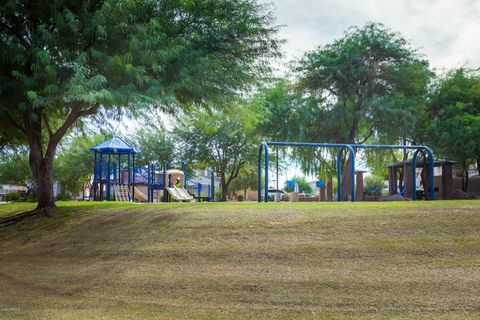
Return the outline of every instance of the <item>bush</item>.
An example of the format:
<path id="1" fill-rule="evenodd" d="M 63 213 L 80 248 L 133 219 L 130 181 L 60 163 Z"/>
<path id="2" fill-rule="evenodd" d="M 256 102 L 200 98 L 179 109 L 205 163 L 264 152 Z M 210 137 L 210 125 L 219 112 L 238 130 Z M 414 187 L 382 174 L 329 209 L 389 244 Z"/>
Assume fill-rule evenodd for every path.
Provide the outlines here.
<path id="1" fill-rule="evenodd" d="M 216 188 L 215 193 L 215 201 L 217 201 L 217 202 L 221 201 L 222 196 L 222 192 L 220 188 Z"/>
<path id="2" fill-rule="evenodd" d="M 59 201 L 69 201 L 71 200 L 71 196 L 67 194 L 66 194 L 62 193 L 64 194 L 59 194 L 56 196 L 56 200 Z"/>
<path id="3" fill-rule="evenodd" d="M 282 197 L 282 201 L 289 202 L 290 200 L 290 195 L 288 194 L 283 194 Z"/>
<path id="4" fill-rule="evenodd" d="M 381 177 L 372 175 L 365 178 L 365 184 L 364 189 L 367 194 L 372 195 L 381 195 L 384 184 L 383 180 Z"/>
<path id="5" fill-rule="evenodd" d="M 5 201 L 19 201 L 21 197 L 20 193 L 16 192 L 10 192 L 5 195 Z"/>
<path id="6" fill-rule="evenodd" d="M 37 198 L 36 193 L 32 192 L 26 192 L 28 193 L 21 197 L 20 201 L 31 202 L 36 202 L 37 200 Z"/>
<path id="7" fill-rule="evenodd" d="M 237 196 L 237 200 L 240 201 L 244 201 L 244 195 L 240 194 L 238 195 Z"/>

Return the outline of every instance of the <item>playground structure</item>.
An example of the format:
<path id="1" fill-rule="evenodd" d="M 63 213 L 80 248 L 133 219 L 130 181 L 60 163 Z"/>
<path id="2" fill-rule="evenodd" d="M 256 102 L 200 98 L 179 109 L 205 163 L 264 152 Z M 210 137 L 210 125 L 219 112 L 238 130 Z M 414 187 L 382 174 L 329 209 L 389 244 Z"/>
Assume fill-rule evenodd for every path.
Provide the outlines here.
<path id="1" fill-rule="evenodd" d="M 342 169 L 341 162 L 343 154 L 347 150 L 351 159 L 350 163 L 351 167 L 350 175 L 350 201 L 356 202 L 355 183 L 355 162 L 356 150 L 361 149 L 389 149 L 414 150 L 410 168 L 410 174 L 405 171 L 405 176 L 411 175 L 411 181 L 416 181 L 417 157 L 419 153 L 422 153 L 428 167 L 427 174 L 428 185 L 426 187 L 425 198 L 431 200 L 435 200 L 434 173 L 434 160 L 433 153 L 429 147 L 425 146 L 389 145 L 342 144 L 324 143 L 281 142 L 262 142 L 259 147 L 258 158 L 258 202 L 262 202 L 262 167 L 265 172 L 264 193 L 263 201 L 268 202 L 269 176 L 269 146 L 275 146 L 277 153 L 277 184 L 278 182 L 278 147 L 300 147 L 323 148 L 338 148 L 339 150 L 336 158 L 337 162 L 337 200 L 341 202 L 342 190 Z M 417 199 L 416 184 L 412 183 L 410 188 L 413 201 Z M 262 166 L 262 155 L 264 155 L 264 161 Z"/>
<path id="2" fill-rule="evenodd" d="M 135 155 L 139 153 L 120 137 L 115 136 L 89 149 L 94 152 L 94 162 L 93 189 L 92 198 L 96 201 L 134 201 L 151 203 L 176 201 L 180 202 L 203 201 L 214 201 L 215 188 L 214 183 L 214 175 L 211 171 L 210 184 L 205 185 L 188 179 L 185 163 L 181 165 L 183 170 L 171 169 L 167 161 L 163 161 L 162 166 L 152 162 L 145 166 L 135 166 Z M 187 190 L 191 191 L 191 195 Z"/>

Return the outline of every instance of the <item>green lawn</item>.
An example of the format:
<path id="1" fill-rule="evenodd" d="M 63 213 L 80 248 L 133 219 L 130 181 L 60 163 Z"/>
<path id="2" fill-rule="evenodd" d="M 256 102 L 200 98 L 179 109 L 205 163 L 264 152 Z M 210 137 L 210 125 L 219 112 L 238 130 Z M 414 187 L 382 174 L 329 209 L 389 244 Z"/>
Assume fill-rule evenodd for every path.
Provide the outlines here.
<path id="1" fill-rule="evenodd" d="M 359 203 L 215 203 L 143 205 L 137 204 L 67 202 L 59 204 L 50 217 L 34 217 L 13 226 L 0 229 L 0 319 L 322 319 L 480 319 L 480 201 L 436 201 L 432 202 Z M 0 217 L 33 208 L 32 204 L 0 204 Z"/>

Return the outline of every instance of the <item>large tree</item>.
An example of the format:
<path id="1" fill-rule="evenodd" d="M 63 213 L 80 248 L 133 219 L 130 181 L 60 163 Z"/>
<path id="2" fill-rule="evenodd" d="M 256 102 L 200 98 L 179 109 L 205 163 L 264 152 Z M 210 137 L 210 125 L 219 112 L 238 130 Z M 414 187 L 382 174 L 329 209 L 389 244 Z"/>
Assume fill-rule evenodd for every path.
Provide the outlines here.
<path id="1" fill-rule="evenodd" d="M 159 106 L 170 111 L 183 106 L 223 101 L 230 93 L 237 93 L 268 68 L 266 60 L 278 55 L 279 41 L 274 37 L 278 28 L 272 25 L 272 16 L 261 3 L 254 0 L 134 0 L 74 1 L 61 0 L 57 1 L 6 1 L 0 7 L 0 142 L 21 140 L 29 146 L 29 162 L 38 192 L 38 210 L 54 206 L 52 169 L 57 146 L 68 131 L 86 117 L 111 110 L 124 110 L 135 113 L 142 106 Z"/>
<path id="2" fill-rule="evenodd" d="M 299 76 L 299 88 L 304 94 L 307 101 L 314 101 L 316 105 L 307 104 L 302 119 L 309 123 L 303 124 L 304 140 L 311 141 L 324 141 L 342 143 L 364 143 L 373 136 L 392 127 L 396 128 L 398 137 L 406 135 L 408 131 L 401 128 L 411 129 L 415 124 L 411 119 L 413 107 L 417 105 L 417 97 L 424 93 L 430 75 L 427 63 L 420 60 L 416 52 L 409 47 L 407 41 L 397 33 L 393 33 L 380 24 L 370 23 L 362 28 L 352 27 L 342 38 L 306 54 L 298 63 L 296 70 Z M 342 181 L 343 198 L 347 197 L 350 172 L 349 158 L 345 168 Z"/>
<path id="3" fill-rule="evenodd" d="M 189 115 L 192 120 L 180 119 L 174 131 L 179 143 L 179 150 L 182 160 L 189 162 L 199 162 L 205 164 L 214 170 L 220 178 L 220 183 L 222 195 L 221 200 L 226 201 L 230 185 L 239 175 L 240 171 L 248 164 L 255 163 L 258 143 L 255 127 L 258 122 L 258 116 L 255 110 L 245 107 L 233 106 L 225 111 L 195 111 Z"/>
<path id="4" fill-rule="evenodd" d="M 463 173 L 462 178 L 462 187 L 465 192 L 468 188 L 468 167 L 475 162 L 480 175 L 480 70 L 473 70 L 459 69 L 448 73 L 443 77 L 440 78 L 433 91 L 429 110 L 430 118 L 429 125 L 430 140 L 436 148 L 436 152 L 445 157 L 458 161 Z"/>

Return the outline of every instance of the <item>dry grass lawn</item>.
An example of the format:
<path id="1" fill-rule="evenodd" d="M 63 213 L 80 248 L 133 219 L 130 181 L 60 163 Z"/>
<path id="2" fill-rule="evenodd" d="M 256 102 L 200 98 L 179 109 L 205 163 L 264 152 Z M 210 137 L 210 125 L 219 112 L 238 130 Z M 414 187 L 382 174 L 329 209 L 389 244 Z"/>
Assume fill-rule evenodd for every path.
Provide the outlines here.
<path id="1" fill-rule="evenodd" d="M 0 319 L 351 319 L 480 319 L 480 201 L 437 201 L 433 202 L 372 203 L 287 203 L 277 204 L 235 203 L 165 204 L 153 205 L 67 202 L 59 204 L 52 217 L 37 217 L 0 229 Z M 30 204 L 0 205 L 0 217 L 31 208 Z"/>

